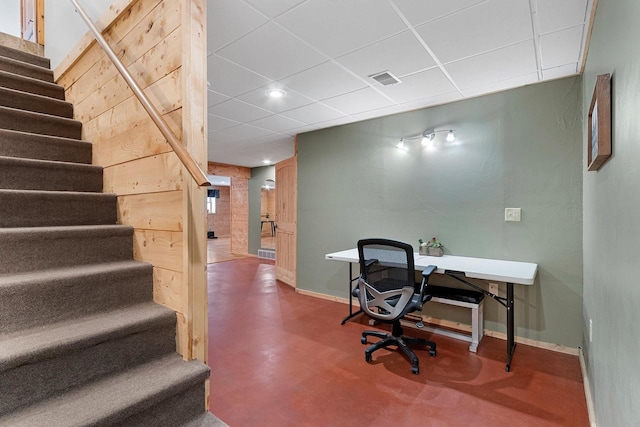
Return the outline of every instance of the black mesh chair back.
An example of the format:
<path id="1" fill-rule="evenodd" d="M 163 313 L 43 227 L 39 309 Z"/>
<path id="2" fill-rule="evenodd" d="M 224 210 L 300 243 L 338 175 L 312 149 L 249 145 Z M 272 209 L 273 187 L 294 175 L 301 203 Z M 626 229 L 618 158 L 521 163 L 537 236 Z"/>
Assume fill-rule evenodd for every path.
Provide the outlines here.
<path id="1" fill-rule="evenodd" d="M 358 242 L 358 247 L 360 263 L 360 276 L 358 286 L 360 290 L 360 298 L 367 297 L 360 301 L 361 307 L 370 317 L 390 323 L 401 317 L 411 309 L 410 304 L 415 291 L 415 272 L 413 252 L 412 246 L 406 243 L 385 239 L 365 239 Z"/>

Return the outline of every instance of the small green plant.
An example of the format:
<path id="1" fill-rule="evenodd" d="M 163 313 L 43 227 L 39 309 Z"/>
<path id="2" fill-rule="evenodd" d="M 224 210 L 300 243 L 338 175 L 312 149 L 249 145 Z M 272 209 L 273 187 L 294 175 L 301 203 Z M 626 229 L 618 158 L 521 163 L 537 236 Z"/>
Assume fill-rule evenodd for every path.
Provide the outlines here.
<path id="1" fill-rule="evenodd" d="M 432 239 L 426 242 L 423 242 L 421 238 L 419 241 L 421 246 L 425 246 L 429 248 L 442 248 L 443 244 L 439 241 L 438 241 L 436 237 L 432 237 Z"/>

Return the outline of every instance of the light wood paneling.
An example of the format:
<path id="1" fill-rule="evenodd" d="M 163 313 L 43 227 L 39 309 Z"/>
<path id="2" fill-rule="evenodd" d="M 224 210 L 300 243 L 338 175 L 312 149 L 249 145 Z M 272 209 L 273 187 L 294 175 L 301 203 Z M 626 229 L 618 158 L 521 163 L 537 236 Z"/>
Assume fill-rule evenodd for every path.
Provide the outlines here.
<path id="1" fill-rule="evenodd" d="M 137 229 L 182 231 L 183 221 L 182 214 L 183 192 L 179 190 L 175 191 L 118 196 L 118 222 L 130 225 Z"/>
<path id="2" fill-rule="evenodd" d="M 174 153 L 171 152 L 155 156 L 145 158 L 109 167 L 104 169 L 104 191 L 120 195 L 137 194 L 178 190 L 182 189 L 182 166 Z"/>
<path id="3" fill-rule="evenodd" d="M 182 273 L 157 267 L 154 267 L 153 271 L 154 279 L 153 287 L 154 291 L 154 299 L 157 303 L 162 304 L 180 313 L 184 313 L 186 309 L 186 300 L 182 286 L 183 277 Z"/>
<path id="4" fill-rule="evenodd" d="M 248 226 L 249 214 L 248 191 L 248 179 L 239 178 L 235 178 L 231 180 L 230 196 L 231 200 L 231 252 L 235 254 L 248 254 Z"/>
<path id="5" fill-rule="evenodd" d="M 75 105 L 75 118 L 83 122 L 83 138 L 93 143 L 93 163 L 104 167 L 104 191 L 118 194 L 118 222 L 134 226 L 134 259 L 154 264 L 154 300 L 177 311 L 177 349 L 187 359 L 196 358 L 205 361 L 207 315 L 206 310 L 206 242 L 205 191 L 194 183 L 140 103 L 91 36 L 87 34 L 53 72 L 57 82 L 64 86 L 67 99 Z M 206 167 L 206 2 L 202 0 L 115 0 L 110 8 L 96 23 L 107 41 L 195 160 L 202 168 Z"/>
<path id="6" fill-rule="evenodd" d="M 138 121 L 131 121 L 127 126 L 111 127 L 104 130 L 93 129 L 94 136 L 90 140 L 95 141 L 93 148 L 93 156 L 101 161 L 102 165 L 106 167 L 136 159 L 155 155 L 170 152 L 171 148 L 153 121 L 147 117 L 143 117 Z M 163 116 L 176 136 L 181 137 L 180 122 L 182 118 L 182 110 L 180 109 Z"/>
<path id="7" fill-rule="evenodd" d="M 111 88 L 100 89 L 84 101 L 74 107 L 74 118 L 84 123 L 88 123 L 97 118 L 107 116 L 103 120 L 115 121 L 115 125 L 124 122 L 128 123 L 134 120 L 139 120 L 143 114 L 149 115 L 132 92 L 127 90 L 124 80 L 115 79 L 108 82 L 115 82 Z M 143 91 L 162 115 L 181 108 L 180 90 L 181 92 L 180 68 L 158 80 Z M 136 110 L 140 115 L 131 117 L 121 114 L 139 104 L 141 105 Z"/>
<path id="8" fill-rule="evenodd" d="M 162 2 L 135 27 L 122 29 L 129 32 L 122 38 L 114 32 L 121 27 L 117 26 L 109 30 L 104 36 L 120 60 L 127 68 L 142 88 L 146 87 L 163 75 L 172 71 L 181 66 L 181 32 L 179 28 L 180 15 L 177 2 L 170 7 L 171 19 L 162 19 L 161 14 L 166 11 L 166 2 Z M 132 95 L 125 83 L 109 59 L 105 58 L 94 63 L 83 75 L 76 79 L 70 89 L 70 95 L 80 103 L 98 91 L 109 87 L 108 82 L 118 78 L 127 92 Z M 149 31 L 140 31 L 147 26 Z"/>
<path id="9" fill-rule="evenodd" d="M 163 94 L 162 98 L 153 104 L 165 111 L 175 110 L 179 105 L 174 102 L 179 100 L 172 93 L 180 88 L 179 77 L 179 65 L 179 57 L 171 55 L 166 59 L 162 59 L 160 64 L 145 64 L 145 58 L 150 62 L 159 58 L 156 49 L 165 49 L 174 50 L 179 49 L 180 41 L 178 29 L 169 38 L 170 44 L 165 40 L 137 62 L 130 66 L 129 70 L 147 96 L 152 97 L 155 92 Z M 117 74 L 100 86 L 92 89 L 90 93 L 82 100 L 75 104 L 74 109 L 76 119 L 84 122 L 88 122 L 113 107 L 134 95 L 122 76 Z M 143 67 L 149 67 L 147 72 L 143 72 Z"/>
<path id="10" fill-rule="evenodd" d="M 276 220 L 277 224 L 276 233 L 276 278 L 296 288 L 297 278 L 297 160 L 295 156 L 276 164 L 276 181 L 278 189 L 276 193 Z"/>
<path id="11" fill-rule="evenodd" d="M 251 177 L 251 169 L 246 167 L 224 164 L 212 162 L 208 162 L 208 174 L 221 176 L 225 176 L 233 178 L 250 179 Z"/>
<path id="12" fill-rule="evenodd" d="M 182 237 L 182 232 L 177 232 L 135 229 L 133 247 L 134 259 L 152 263 L 155 267 L 162 268 L 178 272 L 183 271 L 182 258 L 183 242 Z"/>

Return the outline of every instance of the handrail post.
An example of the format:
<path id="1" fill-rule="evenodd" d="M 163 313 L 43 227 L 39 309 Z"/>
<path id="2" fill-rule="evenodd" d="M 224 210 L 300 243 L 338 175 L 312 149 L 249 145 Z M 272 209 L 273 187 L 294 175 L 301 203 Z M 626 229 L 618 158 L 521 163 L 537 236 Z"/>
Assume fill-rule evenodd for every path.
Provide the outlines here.
<path id="1" fill-rule="evenodd" d="M 102 47 L 106 54 L 120 73 L 168 142 L 177 156 L 198 185 L 201 186 L 210 186 L 207 176 L 171 130 L 168 125 L 159 112 L 144 93 L 140 87 L 107 43 L 100 32 L 80 5 L 77 0 L 70 0 L 78 13 L 85 22 L 94 36 L 98 44 Z"/>

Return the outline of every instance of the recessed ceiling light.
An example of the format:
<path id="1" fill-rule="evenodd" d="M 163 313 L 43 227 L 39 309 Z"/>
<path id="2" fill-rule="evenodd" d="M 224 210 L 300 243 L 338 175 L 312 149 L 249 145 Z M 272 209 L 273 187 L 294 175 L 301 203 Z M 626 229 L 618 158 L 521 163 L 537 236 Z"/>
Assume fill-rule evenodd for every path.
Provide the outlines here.
<path id="1" fill-rule="evenodd" d="M 271 160 L 267 159 L 266 159 L 262 161 L 264 165 L 265 164 L 266 165 L 271 164 Z"/>
<path id="2" fill-rule="evenodd" d="M 284 90 L 280 89 L 270 89 L 266 91 L 266 95 L 269 97 L 274 98 L 282 98 L 286 96 L 286 92 Z"/>

